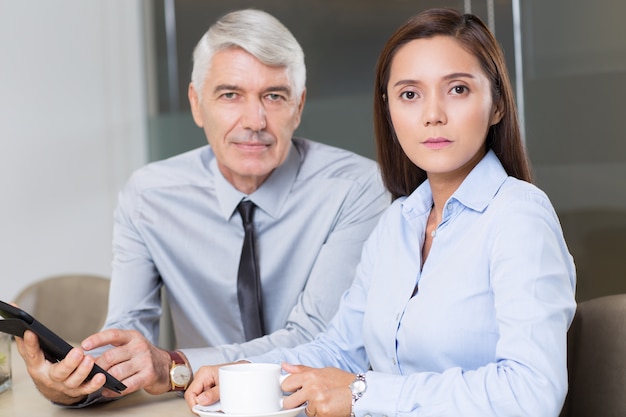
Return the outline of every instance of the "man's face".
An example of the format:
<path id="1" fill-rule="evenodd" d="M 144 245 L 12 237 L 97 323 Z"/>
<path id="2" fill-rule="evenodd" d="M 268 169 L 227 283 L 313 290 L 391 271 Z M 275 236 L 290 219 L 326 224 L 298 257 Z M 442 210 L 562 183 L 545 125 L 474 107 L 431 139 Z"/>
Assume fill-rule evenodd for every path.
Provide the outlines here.
<path id="1" fill-rule="evenodd" d="M 249 194 L 256 190 L 267 178 L 276 167 L 283 163 L 289 151 L 293 133 L 300 123 L 305 97 L 305 93 L 300 97 L 295 97 L 292 84 L 285 68 L 267 66 L 245 51 L 239 48 L 228 48 L 215 54 L 206 76 L 200 99 L 192 83 L 189 88 L 189 96 L 193 117 L 196 124 L 204 129 L 207 139 L 215 154 L 221 172 L 234 187 L 243 192 Z"/>

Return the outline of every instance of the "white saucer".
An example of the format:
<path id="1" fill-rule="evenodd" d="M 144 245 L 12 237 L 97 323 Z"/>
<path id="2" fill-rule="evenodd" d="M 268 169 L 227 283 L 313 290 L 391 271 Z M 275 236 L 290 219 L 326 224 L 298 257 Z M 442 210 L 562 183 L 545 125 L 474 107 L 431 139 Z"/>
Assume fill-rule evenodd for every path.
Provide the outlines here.
<path id="1" fill-rule="evenodd" d="M 220 402 L 219 401 L 208 406 L 196 405 L 192 408 L 192 411 L 202 417 L 223 417 L 227 416 L 240 417 L 294 417 L 300 413 L 307 406 L 305 405 L 292 409 L 288 409 L 270 413 L 252 414 L 227 414 L 222 411 Z"/>

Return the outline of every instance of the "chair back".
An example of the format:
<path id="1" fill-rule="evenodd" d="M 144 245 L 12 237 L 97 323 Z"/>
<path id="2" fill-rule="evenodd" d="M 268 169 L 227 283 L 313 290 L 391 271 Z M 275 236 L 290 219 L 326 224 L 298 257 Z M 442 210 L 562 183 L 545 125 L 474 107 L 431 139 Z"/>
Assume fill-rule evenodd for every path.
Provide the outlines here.
<path id="1" fill-rule="evenodd" d="M 43 279 L 28 286 L 19 293 L 15 300 L 18 305 L 68 342 L 77 344 L 86 337 L 100 330 L 104 324 L 108 308 L 109 279 L 101 276 L 85 274 L 71 274 L 54 276 Z"/>
<path id="2" fill-rule="evenodd" d="M 599 297 L 579 303 L 572 325 L 568 333 L 568 357 L 569 391 L 560 417 L 626 417 L 626 293 Z"/>

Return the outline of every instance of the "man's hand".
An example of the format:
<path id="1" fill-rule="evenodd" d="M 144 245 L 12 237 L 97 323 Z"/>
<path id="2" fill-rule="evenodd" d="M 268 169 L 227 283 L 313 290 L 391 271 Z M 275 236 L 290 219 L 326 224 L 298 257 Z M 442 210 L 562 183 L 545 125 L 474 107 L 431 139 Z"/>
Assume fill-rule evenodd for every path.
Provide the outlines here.
<path id="1" fill-rule="evenodd" d="M 28 372 L 39 390 L 45 397 L 60 404 L 73 404 L 85 399 L 88 394 L 95 392 L 102 388 L 105 382 L 105 376 L 99 372 L 89 381 L 85 381 L 95 363 L 126 385 L 127 389 L 123 391 L 123 395 L 144 389 L 151 394 L 158 394 L 168 392 L 171 386 L 169 377 L 170 359 L 168 352 L 155 347 L 137 331 L 109 329 L 90 336 L 81 343 L 81 348 L 73 348 L 62 361 L 53 364 L 46 360 L 36 335 L 32 332 L 26 331 L 23 339 L 16 338 L 18 351 L 24 359 Z M 113 345 L 96 360 L 83 352 L 108 345 Z M 102 392 L 103 397 L 115 398 L 121 395 L 105 388 Z"/>
<path id="2" fill-rule="evenodd" d="M 122 394 L 128 394 L 142 389 L 151 394 L 159 394 L 167 392 L 171 387 L 169 373 L 171 360 L 167 351 L 158 348 L 153 345 L 140 333 L 134 330 L 128 330 L 108 329 L 95 334 L 85 339 L 81 345 L 83 349 L 88 350 L 112 344 L 113 348 L 107 350 L 96 360 L 97 364 L 126 385 L 127 389 Z M 119 395 L 106 389 L 102 396 L 115 396 Z"/>
<path id="3" fill-rule="evenodd" d="M 87 395 L 100 389 L 105 384 L 105 376 L 99 373 L 89 381 L 85 381 L 94 364 L 94 358 L 85 355 L 81 349 L 77 348 L 72 349 L 62 361 L 54 364 L 46 360 L 39 344 L 38 337 L 31 331 L 27 330 L 24 334 L 23 339 L 18 337 L 15 338 L 18 351 L 24 360 L 28 372 L 40 392 L 48 399 L 55 402 L 68 405 L 83 400 Z"/>

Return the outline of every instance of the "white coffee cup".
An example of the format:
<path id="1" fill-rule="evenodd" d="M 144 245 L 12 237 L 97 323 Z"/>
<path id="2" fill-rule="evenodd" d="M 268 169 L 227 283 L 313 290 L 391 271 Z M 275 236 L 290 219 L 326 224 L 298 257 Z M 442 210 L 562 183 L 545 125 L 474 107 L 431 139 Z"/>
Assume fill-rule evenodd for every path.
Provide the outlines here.
<path id="1" fill-rule="evenodd" d="M 242 363 L 223 366 L 219 370 L 219 382 L 220 400 L 222 411 L 227 414 L 260 414 L 276 412 L 282 409 L 283 392 L 280 385 L 288 375 L 282 375 L 281 366 L 277 364 L 263 363 Z"/>

